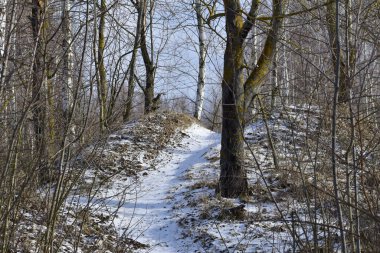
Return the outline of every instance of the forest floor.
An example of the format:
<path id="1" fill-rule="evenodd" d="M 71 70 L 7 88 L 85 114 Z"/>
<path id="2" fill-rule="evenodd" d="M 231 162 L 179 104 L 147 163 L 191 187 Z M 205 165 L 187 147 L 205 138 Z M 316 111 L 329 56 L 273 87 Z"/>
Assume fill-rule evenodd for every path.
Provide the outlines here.
<path id="1" fill-rule="evenodd" d="M 248 178 L 250 183 L 250 195 L 239 199 L 225 199 L 215 193 L 219 175 L 219 166 L 220 134 L 211 131 L 202 126 L 189 117 L 175 114 L 150 115 L 141 120 L 127 124 L 120 130 L 110 135 L 104 143 L 87 148 L 76 164 L 87 164 L 80 184 L 74 186 L 60 216 L 60 224 L 55 231 L 61 239 L 54 242 L 59 252 L 160 252 L 164 253 L 179 252 L 287 252 L 295 248 L 302 248 L 301 242 L 312 238 L 310 226 L 300 226 L 293 219 L 300 221 L 307 218 L 305 213 L 306 207 L 302 197 L 305 183 L 300 186 L 300 179 L 293 176 L 281 162 L 282 168 L 281 172 L 274 168 L 273 155 L 266 139 L 269 128 L 276 130 L 276 134 L 271 137 L 282 151 L 278 154 L 280 161 L 288 161 L 287 151 L 289 139 L 302 139 L 303 134 L 298 130 L 296 134 L 293 125 L 277 119 L 265 123 L 260 119 L 246 129 Z M 44 227 L 25 224 L 21 229 L 43 231 Z M 33 235 L 28 245 L 35 245 L 36 250 L 30 252 L 38 252 L 38 237 Z M 302 148 L 294 144 L 291 148 L 296 150 Z"/>
<path id="2" fill-rule="evenodd" d="M 110 136 L 106 147 L 102 152 L 107 159 L 120 160 L 129 163 L 138 162 L 138 173 L 133 175 L 133 182 L 122 173 L 112 177 L 113 182 L 99 188 L 96 200 L 91 200 L 91 204 L 100 200 L 98 204 L 93 205 L 92 209 L 102 210 L 104 216 L 114 213 L 115 217 L 112 222 L 119 236 L 126 239 L 126 247 L 133 245 L 132 252 L 252 252 L 284 252 L 290 248 L 292 239 L 282 219 L 290 219 L 289 202 L 291 198 L 283 196 L 287 186 L 282 186 L 278 175 L 273 170 L 271 152 L 266 141 L 266 131 L 263 121 L 258 121 L 246 129 L 247 141 L 257 141 L 254 152 L 265 171 L 263 177 L 269 179 L 273 194 L 281 191 L 276 203 L 267 195 L 264 183 L 247 150 L 248 175 L 251 186 L 251 195 L 243 199 L 223 199 L 215 193 L 219 175 L 220 134 L 207 129 L 196 122 L 181 115 L 169 115 L 165 116 L 151 115 L 147 119 L 128 125 L 122 130 Z M 291 131 L 284 126 L 282 121 L 277 124 L 286 136 Z M 276 209 L 276 204 L 285 211 L 285 217 L 280 216 Z M 161 132 L 168 128 L 172 129 L 163 135 L 164 141 Z M 128 152 L 124 150 L 125 145 L 129 147 Z M 112 164 L 114 168 L 119 166 Z"/>
<path id="3" fill-rule="evenodd" d="M 119 210 L 119 215 L 116 222 L 117 226 L 122 228 L 125 221 L 130 222 L 131 231 L 128 236 L 150 247 L 142 251 L 157 252 L 192 252 L 201 251 L 200 246 L 195 242 L 190 233 L 180 223 L 182 217 L 192 215 L 185 207 L 185 199 L 188 187 L 191 187 L 192 183 L 186 176 L 189 171 L 193 170 L 208 162 L 203 156 L 212 148 L 218 145 L 220 141 L 220 135 L 210 131 L 196 124 L 194 124 L 182 131 L 182 140 L 178 143 L 162 150 L 156 159 L 160 161 L 156 169 L 148 172 L 141 179 L 139 189 L 134 194 L 130 195 L 131 202 L 122 206 Z"/>

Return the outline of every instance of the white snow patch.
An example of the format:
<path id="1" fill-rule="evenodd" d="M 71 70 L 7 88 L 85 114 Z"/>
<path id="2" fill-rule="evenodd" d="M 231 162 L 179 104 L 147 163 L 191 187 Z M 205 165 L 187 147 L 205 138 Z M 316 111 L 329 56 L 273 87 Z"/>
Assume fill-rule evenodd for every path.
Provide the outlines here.
<path id="1" fill-rule="evenodd" d="M 138 187 L 133 191 L 124 196 L 123 204 L 119 206 L 121 202 L 120 196 L 115 198 L 110 197 L 106 203 L 109 208 L 118 209 L 116 218 L 114 223 L 120 234 L 128 233 L 128 237 L 142 243 L 150 245 L 149 252 L 163 252 L 167 253 L 176 252 L 195 252 L 199 250 L 199 245 L 193 242 L 191 238 L 187 236 L 178 224 L 179 217 L 174 212 L 173 192 L 184 187 L 183 174 L 193 167 L 205 162 L 203 155 L 213 147 L 220 143 L 220 135 L 210 131 L 194 123 L 193 125 L 181 133 L 185 136 L 179 144 L 162 151 L 157 158 L 160 162 L 156 169 L 148 172 L 146 176 L 141 176 L 141 180 Z M 124 182 L 114 181 L 112 188 L 105 194 L 109 196 L 116 195 L 120 191 L 116 186 Z M 146 251 L 139 249 L 140 252 Z"/>

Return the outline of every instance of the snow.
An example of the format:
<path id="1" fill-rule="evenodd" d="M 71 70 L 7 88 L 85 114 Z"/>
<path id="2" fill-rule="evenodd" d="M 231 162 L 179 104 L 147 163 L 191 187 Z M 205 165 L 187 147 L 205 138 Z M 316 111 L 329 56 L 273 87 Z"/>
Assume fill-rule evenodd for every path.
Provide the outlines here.
<path id="1" fill-rule="evenodd" d="M 212 148 L 219 145 L 220 141 L 220 135 L 210 131 L 194 123 L 192 126 L 182 132 L 185 137 L 179 144 L 164 150 L 159 154 L 157 158 L 160 162 L 159 166 L 154 170 L 149 171 L 145 176 L 141 175 L 138 185 L 134 191 L 129 193 L 125 197 L 125 204 L 118 206 L 121 199 L 113 196 L 118 196 L 119 189 L 118 185 L 123 181 L 116 181 L 103 197 L 107 199 L 108 206 L 118 210 L 114 223 L 121 236 L 127 230 L 128 237 L 144 244 L 150 245 L 149 252 L 196 252 L 199 246 L 189 238 L 184 237 L 182 229 L 178 223 L 179 218 L 173 211 L 174 207 L 173 192 L 183 187 L 184 183 L 183 174 L 193 167 L 206 161 L 203 155 Z"/>
<path id="2" fill-rule="evenodd" d="M 84 195 L 80 187 L 74 189 L 71 196 L 66 202 L 62 215 L 68 216 L 65 221 L 69 228 L 83 227 L 85 214 L 90 213 L 91 218 L 84 235 L 80 234 L 82 244 L 78 247 L 78 252 L 117 252 L 130 251 L 142 253 L 149 252 L 163 253 L 186 252 L 287 252 L 293 250 L 291 230 L 297 231 L 298 238 L 312 240 L 312 232 L 309 225 L 300 225 L 302 221 L 308 222 L 306 205 L 302 199 L 296 199 L 289 189 L 299 184 L 289 171 L 273 169 L 272 153 L 268 147 L 267 132 L 264 122 L 261 118 L 246 128 L 247 143 L 253 153 L 247 151 L 248 177 L 252 195 L 245 199 L 226 199 L 216 195 L 215 190 L 219 176 L 220 142 L 220 134 L 210 131 L 196 123 L 181 128 L 177 118 L 159 118 L 155 116 L 144 121 L 126 125 L 119 131 L 109 136 L 107 143 L 94 161 L 94 166 L 87 170 L 83 179 L 84 188 L 91 186 L 92 190 Z M 274 130 L 273 138 L 280 150 L 282 164 L 291 158 L 298 149 L 298 143 L 303 141 L 303 132 L 298 131 L 293 137 L 294 130 L 292 122 L 289 118 L 304 122 L 298 113 L 290 113 L 288 119 L 268 119 L 268 128 Z M 58 252 L 72 252 L 75 244 L 70 242 L 71 238 L 63 238 Z M 228 210 L 244 204 L 245 217 L 237 218 L 229 215 Z M 173 132 L 166 132 L 162 120 L 172 121 Z M 296 209 L 298 222 L 293 222 L 291 214 Z M 253 156 L 258 160 L 259 168 L 252 162 Z M 42 226 L 34 231 L 44 231 Z M 164 132 L 164 140 L 159 132 Z"/>
<path id="3" fill-rule="evenodd" d="M 158 155 L 151 161 L 144 161 L 145 153 L 132 152 L 131 156 L 146 168 L 142 170 L 134 177 L 126 177 L 119 175 L 114 176 L 111 183 L 99 190 L 98 194 L 91 200 L 81 199 L 82 206 L 91 201 L 91 207 L 103 213 L 116 213 L 112 223 L 120 237 L 128 238 L 147 246 L 134 249 L 134 252 L 163 252 L 167 253 L 182 252 L 264 252 L 273 251 L 284 252 L 290 249 L 292 240 L 284 222 L 283 217 L 290 219 L 288 208 L 296 206 L 302 208 L 300 203 L 286 197 L 282 203 L 279 194 L 286 191 L 281 189 L 274 189 L 272 193 L 279 202 L 282 215 L 268 196 L 262 178 L 256 167 L 249 168 L 249 178 L 250 184 L 259 187 L 258 191 L 260 195 L 255 195 L 249 202 L 244 202 L 247 219 L 237 219 L 223 215 L 229 208 L 243 204 L 240 199 L 231 200 L 218 197 L 215 193 L 215 185 L 219 176 L 219 167 L 220 135 L 194 123 L 189 127 L 181 131 L 181 140 L 173 142 L 165 148 L 159 151 Z M 256 157 L 265 168 L 272 168 L 271 155 L 265 143 L 266 131 L 263 121 L 259 121 L 247 128 L 246 133 L 251 143 L 258 143 L 255 147 Z M 116 135 L 111 135 L 111 144 L 115 146 L 122 145 L 133 145 L 132 141 L 127 142 L 126 137 L 120 138 Z M 272 181 L 271 186 L 275 186 L 277 182 L 277 175 L 266 169 L 263 174 Z M 290 131 L 283 122 L 269 122 L 271 128 L 275 127 L 286 132 Z M 117 158 L 120 154 L 109 149 L 108 153 Z M 156 164 L 150 167 L 149 163 Z"/>

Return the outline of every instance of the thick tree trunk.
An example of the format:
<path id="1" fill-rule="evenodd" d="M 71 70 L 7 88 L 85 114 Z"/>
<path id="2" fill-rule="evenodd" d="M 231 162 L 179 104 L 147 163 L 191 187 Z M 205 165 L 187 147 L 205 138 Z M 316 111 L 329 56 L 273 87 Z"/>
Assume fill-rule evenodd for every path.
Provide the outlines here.
<path id="1" fill-rule="evenodd" d="M 221 152 L 221 159 L 220 163 L 221 167 L 220 182 L 220 192 L 223 197 L 235 197 L 248 193 L 248 185 L 246 171 L 244 167 L 244 138 L 243 134 L 244 98 L 243 66 L 244 62 L 243 53 L 243 45 L 244 39 L 239 36 L 243 25 L 243 17 L 239 15 L 240 5 L 239 1 L 225 1 L 226 24 L 227 38 L 227 43 L 224 58 L 224 68 L 222 86 L 222 98 L 223 112 L 222 129 Z"/>
<path id="2" fill-rule="evenodd" d="M 194 117 L 200 120 L 202 112 L 204 99 L 205 76 L 205 71 L 206 47 L 205 43 L 206 37 L 203 18 L 202 17 L 202 13 L 201 4 L 200 0 L 196 0 L 195 4 L 195 8 L 197 19 L 197 23 L 199 43 L 199 69 L 198 76 L 197 93 L 195 107 Z"/>
<path id="3" fill-rule="evenodd" d="M 244 138 L 243 134 L 244 130 L 243 124 L 244 102 L 244 90 L 242 82 L 242 69 L 234 68 L 234 62 L 236 59 L 239 63 L 241 57 L 237 55 L 237 51 L 232 49 L 231 45 L 227 47 L 224 64 L 224 68 L 230 70 L 224 71 L 222 87 L 223 117 L 222 124 L 221 157 L 221 161 L 220 188 L 220 192 L 223 197 L 235 197 L 249 193 L 248 192 L 248 185 L 246 171 L 244 167 Z"/>
<path id="4" fill-rule="evenodd" d="M 223 117 L 222 126 L 221 157 L 220 163 L 221 167 L 221 171 L 219 185 L 218 189 L 223 197 L 237 197 L 248 193 L 248 184 L 246 171 L 244 167 L 244 124 L 245 100 L 248 96 L 244 94 L 252 94 L 254 89 L 261 85 L 270 70 L 274 53 L 280 23 L 279 18 L 282 12 L 281 4 L 281 0 L 273 0 L 273 13 L 272 26 L 269 32 L 262 52 L 254 69 L 248 76 L 247 80 L 243 81 L 244 59 L 244 41 L 254 25 L 260 1 L 256 0 L 251 2 L 251 8 L 245 22 L 243 18 L 243 11 L 239 0 L 224 0 L 224 5 L 226 21 L 227 43 L 224 58 L 224 68 L 222 86 Z"/>

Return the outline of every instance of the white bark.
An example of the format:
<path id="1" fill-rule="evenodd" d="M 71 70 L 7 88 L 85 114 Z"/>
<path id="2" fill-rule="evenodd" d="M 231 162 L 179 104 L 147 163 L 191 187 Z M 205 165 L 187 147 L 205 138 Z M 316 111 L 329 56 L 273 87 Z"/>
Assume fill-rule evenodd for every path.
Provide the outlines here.
<path id="1" fill-rule="evenodd" d="M 0 56 L 1 60 L 0 71 L 0 94 L 5 95 L 4 97 L 10 98 L 10 104 L 4 109 L 9 110 L 16 112 L 16 103 L 15 88 L 13 85 L 10 90 L 10 94 L 4 94 L 4 90 L 6 83 L 6 77 L 8 73 L 8 67 L 10 47 L 11 43 L 10 42 L 12 39 L 15 46 L 15 35 L 13 31 L 15 24 L 15 12 L 16 0 L 9 2 L 6 0 L 0 0 Z M 16 114 L 13 113 L 13 121 L 16 122 Z"/>
<path id="2" fill-rule="evenodd" d="M 205 76 L 206 74 L 205 68 L 206 50 L 206 45 L 205 43 L 206 39 L 206 35 L 204 26 L 204 22 L 202 18 L 201 0 L 196 0 L 195 3 L 195 8 L 197 19 L 197 23 L 199 42 L 199 68 L 197 88 L 197 93 L 195 107 L 194 117 L 200 120 L 202 112 L 204 99 Z"/>
<path id="3" fill-rule="evenodd" d="M 278 76 L 277 69 L 277 65 L 278 61 L 277 52 L 276 52 L 273 58 L 273 65 L 271 79 L 271 83 L 272 85 L 271 90 L 272 88 L 271 95 L 271 109 L 272 111 L 279 106 L 279 100 L 278 96 L 280 95 L 279 93 Z"/>
<path id="4" fill-rule="evenodd" d="M 7 14 L 7 10 L 6 6 L 7 4 L 7 0 L 0 0 L 0 54 L 1 62 L 2 60 L 0 75 L 1 73 L 0 82 L 0 95 L 3 91 L 3 90 L 5 83 L 5 78 L 8 61 L 8 56 L 9 55 L 5 54 L 6 45 L 8 49 L 9 47 L 9 42 L 7 46 L 6 43 L 6 28 Z M 11 20 L 10 28 L 9 30 L 11 31 L 13 24 L 13 20 Z M 14 14 L 12 13 L 12 18 Z"/>
<path id="5" fill-rule="evenodd" d="M 282 56 L 283 60 L 283 73 L 282 71 L 283 77 L 282 75 L 283 84 L 281 88 L 281 97 L 282 101 L 285 105 L 289 105 L 290 87 L 290 82 L 288 64 L 288 59 L 287 48 L 285 44 L 284 44 L 282 48 L 283 54 Z M 288 41 L 289 35 L 288 36 L 288 31 L 285 30 L 284 33 L 284 40 L 287 41 Z M 287 19 L 286 19 L 282 22 L 284 22 L 284 27 L 286 27 L 287 23 Z"/>
<path id="6" fill-rule="evenodd" d="M 6 31 L 5 33 L 6 27 L 6 15 L 7 13 L 6 8 L 7 0 L 0 0 L 0 54 L 2 58 L 4 54 L 5 44 L 5 37 Z"/>
<path id="7" fill-rule="evenodd" d="M 73 81 L 72 73 L 73 67 L 73 58 L 72 41 L 71 26 L 70 15 L 70 11 L 71 5 L 70 0 L 62 0 L 62 29 L 63 49 L 62 47 L 63 53 L 63 71 L 62 96 L 62 106 L 63 112 L 67 115 L 67 114 L 72 106 L 73 97 L 72 99 Z"/>
<path id="8" fill-rule="evenodd" d="M 284 65 L 283 76 L 283 80 L 284 84 L 282 89 L 281 90 L 281 94 L 282 100 L 283 100 L 285 105 L 288 105 L 289 103 L 289 98 L 290 94 L 289 87 L 290 86 L 289 83 L 290 82 L 288 66 L 288 56 L 286 52 L 286 50 L 284 47 L 283 56 Z"/>

